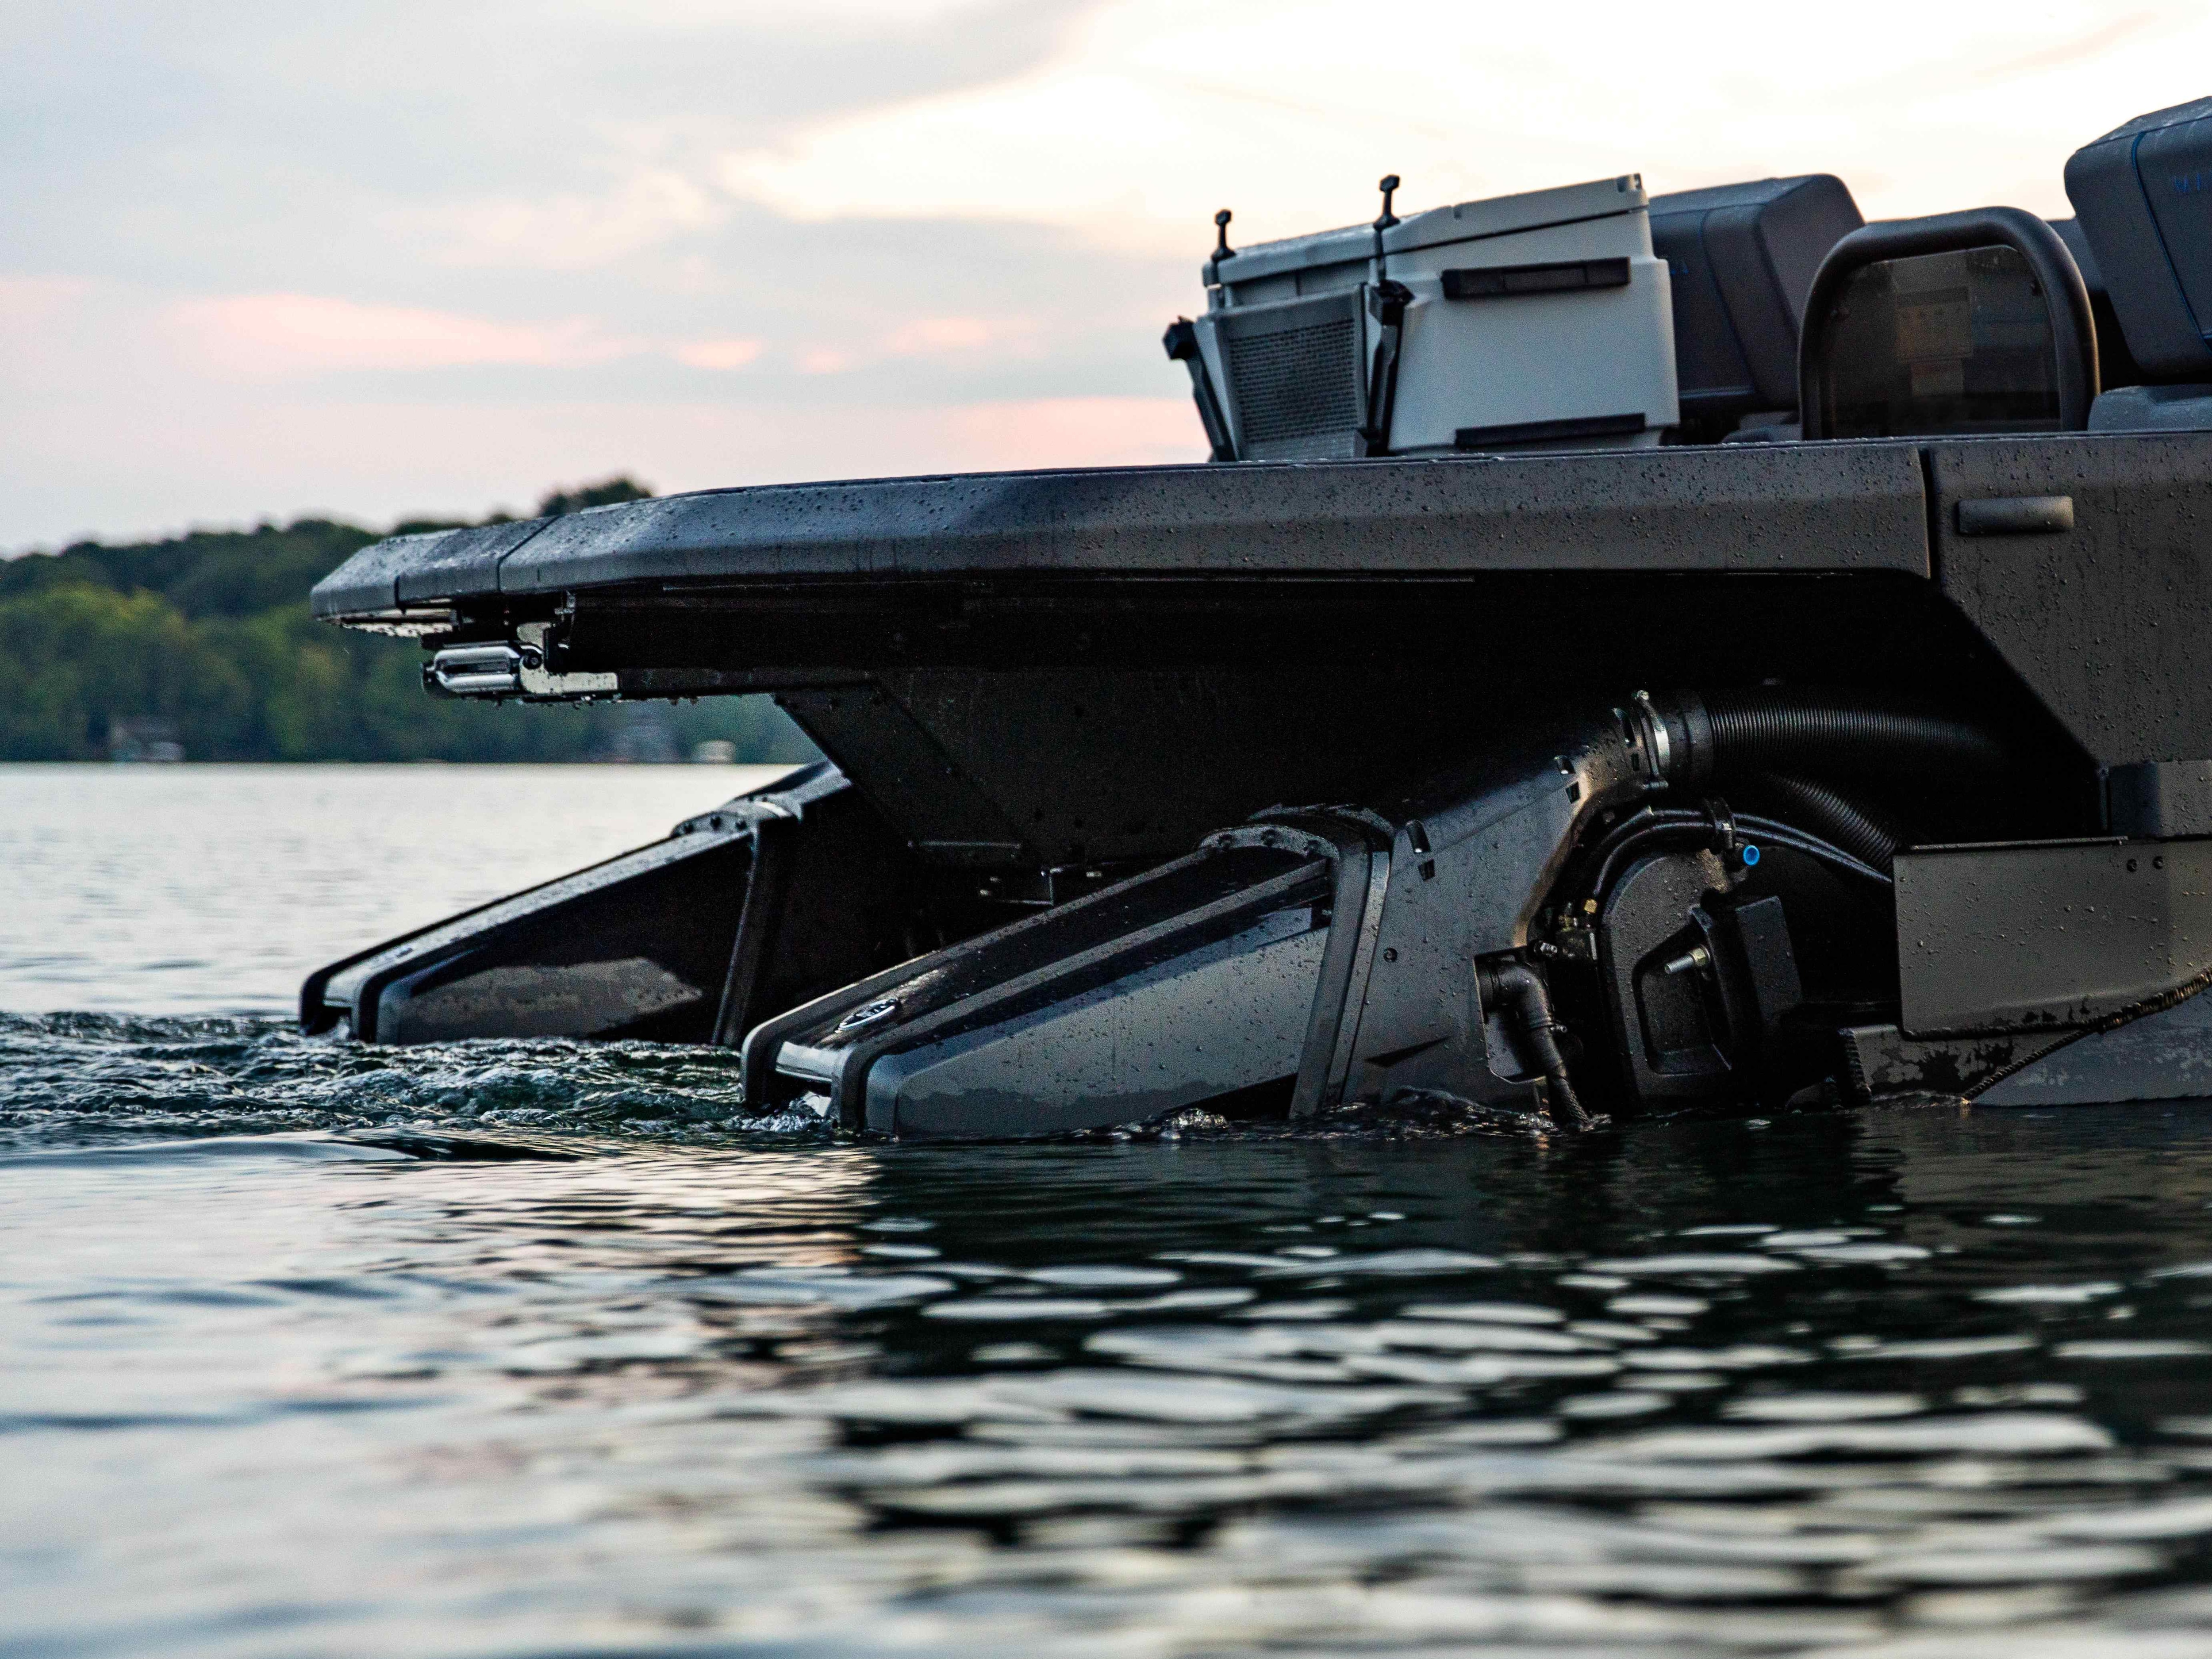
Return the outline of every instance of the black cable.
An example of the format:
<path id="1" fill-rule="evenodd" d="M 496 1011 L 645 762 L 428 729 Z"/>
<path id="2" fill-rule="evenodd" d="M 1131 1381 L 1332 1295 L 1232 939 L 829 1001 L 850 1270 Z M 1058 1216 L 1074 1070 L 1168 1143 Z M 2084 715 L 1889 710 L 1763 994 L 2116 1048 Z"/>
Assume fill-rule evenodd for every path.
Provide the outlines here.
<path id="1" fill-rule="evenodd" d="M 1689 840 L 1709 845 L 1715 835 L 1715 821 L 1705 812 L 1676 808 L 1643 808 L 1623 821 L 1592 847 L 1582 862 L 1585 869 L 1595 864 L 1596 873 L 1590 880 L 1576 882 L 1571 889 L 1594 897 L 1610 885 L 1613 870 L 1624 856 L 1652 839 Z M 1762 815 L 1739 812 L 1732 817 L 1739 836 L 1802 853 L 1844 872 L 1887 886 L 1892 885 L 1890 875 L 1848 852 L 1814 836 Z"/>

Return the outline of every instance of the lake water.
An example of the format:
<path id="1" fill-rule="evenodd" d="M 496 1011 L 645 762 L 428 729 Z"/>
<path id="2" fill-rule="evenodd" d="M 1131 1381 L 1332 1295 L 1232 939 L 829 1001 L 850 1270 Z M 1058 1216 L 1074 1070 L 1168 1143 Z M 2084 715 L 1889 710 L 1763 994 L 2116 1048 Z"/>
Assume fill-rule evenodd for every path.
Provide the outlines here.
<path id="1" fill-rule="evenodd" d="M 1138 1136 L 973 1149 L 871 1146 L 734 1115 L 729 1057 L 698 1050 L 494 1043 L 386 1052 L 296 1037 L 282 1020 L 298 975 L 325 955 L 651 836 L 738 787 L 727 769 L 0 769 L 0 1652 L 15 1656 L 1291 1655 L 2157 1656 L 2212 1652 L 2212 1105 L 1796 1114 L 1746 1122 L 1672 1117 L 1577 1143 L 1437 1118 L 1346 1115 L 1305 1132 Z"/>

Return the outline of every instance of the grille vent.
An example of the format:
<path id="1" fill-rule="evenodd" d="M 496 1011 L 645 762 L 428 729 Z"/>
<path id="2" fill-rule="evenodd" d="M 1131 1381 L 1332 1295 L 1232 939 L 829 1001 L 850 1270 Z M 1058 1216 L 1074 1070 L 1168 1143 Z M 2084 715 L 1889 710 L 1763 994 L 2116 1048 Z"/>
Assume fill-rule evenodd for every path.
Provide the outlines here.
<path id="1" fill-rule="evenodd" d="M 1260 446 L 1355 431 L 1360 424 L 1360 398 L 1355 318 L 1345 317 L 1279 330 L 1233 336 L 1228 342 L 1229 364 L 1244 444 L 1248 450 Z"/>

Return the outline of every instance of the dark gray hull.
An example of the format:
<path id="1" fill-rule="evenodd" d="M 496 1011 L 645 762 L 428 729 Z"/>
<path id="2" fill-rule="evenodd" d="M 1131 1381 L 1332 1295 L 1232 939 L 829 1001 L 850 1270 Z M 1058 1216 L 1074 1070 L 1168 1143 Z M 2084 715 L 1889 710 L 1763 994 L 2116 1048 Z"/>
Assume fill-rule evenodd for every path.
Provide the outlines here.
<path id="1" fill-rule="evenodd" d="M 2082 961 L 2142 960 L 2112 994 L 2023 1009 L 2017 982 L 2045 970 L 1978 937 L 1909 945 L 1898 935 L 1891 860 L 1910 847 L 2003 843 L 1972 875 L 2015 894 L 2023 936 L 2082 902 L 2096 873 L 2029 844 L 2143 845 L 2212 836 L 2212 797 L 2190 764 L 2212 750 L 2212 433 L 1911 440 L 912 479 L 719 491 L 380 544 L 317 587 L 317 613 L 340 623 L 410 629 L 518 698 L 773 692 L 850 782 L 799 807 L 734 812 L 736 854 L 685 902 L 690 933 L 645 980 L 689 1012 L 622 1022 L 579 989 L 569 1034 L 747 1042 L 746 1090 L 763 1106 L 807 1097 L 853 1126 L 905 1133 L 1039 1133 L 1230 1101 L 1241 1109 L 1314 1111 L 1414 1091 L 1522 1109 L 1764 1101 L 1809 1086 L 1969 1095 L 2019 1073 L 2039 1098 L 2063 1085 L 2038 1056 L 2133 1023 L 2189 994 L 2212 960 L 2203 896 L 2166 884 Z M 550 913 L 488 942 L 464 925 L 444 945 L 476 954 L 425 979 L 477 1024 L 410 1015 L 394 959 L 311 981 L 302 1015 L 376 1036 L 521 1034 L 525 1019 L 452 988 L 495 970 L 547 1003 L 556 938 L 572 962 L 614 960 Z M 1314 841 L 1316 901 L 1209 899 L 1241 927 L 1165 913 L 1110 950 L 1080 920 L 1145 884 L 1255 817 Z M 1693 777 L 1648 727 L 1680 687 L 1750 710 L 1736 753 Z M 1855 739 L 1852 711 L 1905 711 L 1978 735 L 1979 761 Z M 1814 771 L 1881 828 L 1871 842 L 1786 784 Z M 813 846 L 831 814 L 860 824 L 797 880 L 769 841 Z M 814 931 L 846 940 L 809 978 L 774 965 Z M 1525 1020 L 1501 963 L 1534 963 L 1551 995 Z M 1590 848 L 1624 833 L 1640 852 L 1585 893 Z M 1933 953 L 1948 1000 L 1915 1005 L 1909 951 Z M 1084 1079 L 1077 1099 L 1006 1083 L 1059 1064 Z M 1098 1044 L 1147 1053 L 1121 1088 Z M 1222 1058 L 1228 1030 L 1279 1033 Z M 2119 1061 L 2069 1072 L 2125 1088 Z M 1073 1018 L 1103 997 L 1127 1018 Z M 1705 965 L 1660 973 L 1705 940 Z M 1781 959 L 1759 941 L 1785 912 Z"/>

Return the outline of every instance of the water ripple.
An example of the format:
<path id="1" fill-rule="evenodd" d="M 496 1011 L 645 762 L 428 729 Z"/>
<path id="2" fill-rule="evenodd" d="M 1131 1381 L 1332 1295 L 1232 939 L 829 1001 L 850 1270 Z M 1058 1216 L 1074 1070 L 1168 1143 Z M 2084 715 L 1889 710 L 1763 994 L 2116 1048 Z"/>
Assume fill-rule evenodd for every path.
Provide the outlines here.
<path id="1" fill-rule="evenodd" d="M 1601 1146 L 1358 1113 L 1302 1129 L 1188 1125 L 1176 1133 L 991 1148 L 879 1146 L 737 1109 L 731 1056 L 646 1046 L 477 1043 L 392 1052 L 303 1039 L 272 1021 L 0 1016 L 0 1421 L 17 1502 L 0 1508 L 0 1628 L 23 1651 L 206 1656 L 777 1652 L 1146 1656 L 1526 1653 L 1622 1656 L 2198 1654 L 2212 1645 L 2212 1115 L 2193 1106 L 2013 1115 L 1784 1114 L 1760 1132 L 1692 1116 L 1630 1125 Z"/>

